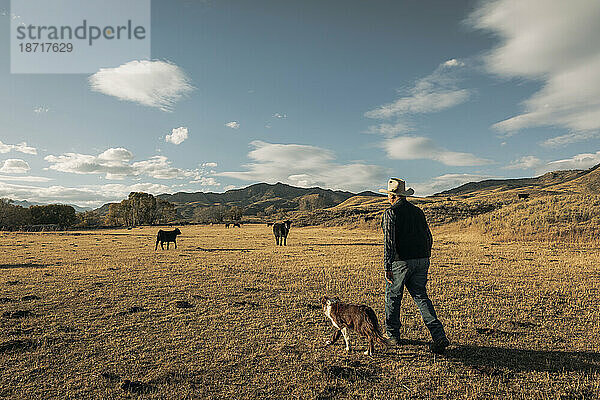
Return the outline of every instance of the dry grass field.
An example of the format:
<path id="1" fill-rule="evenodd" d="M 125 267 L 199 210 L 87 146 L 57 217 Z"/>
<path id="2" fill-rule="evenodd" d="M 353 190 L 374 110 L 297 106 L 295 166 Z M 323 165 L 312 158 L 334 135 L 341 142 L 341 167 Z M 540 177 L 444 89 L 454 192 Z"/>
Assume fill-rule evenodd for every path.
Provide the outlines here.
<path id="1" fill-rule="evenodd" d="M 494 242 L 479 235 L 437 230 L 428 290 L 452 343 L 445 356 L 435 356 L 427 350 L 429 338 L 411 299 L 405 297 L 403 314 L 405 344 L 389 349 L 377 348 L 374 357 L 364 356 L 365 342 L 353 334 L 354 351 L 346 353 L 341 342 L 327 349 L 322 345 L 333 330 L 319 308 L 318 298 L 325 294 L 372 306 L 383 322 L 383 293 L 381 232 L 355 229 L 306 227 L 291 229 L 287 247 L 276 247 L 268 226 L 246 226 L 239 228 L 183 226 L 178 249 L 154 251 L 155 228 L 57 233 L 0 233 L 0 398 L 31 399 L 69 398 L 78 399 L 152 398 L 157 399 L 291 398 L 312 399 L 354 398 L 379 399 L 595 399 L 600 398 L 600 250 L 597 244 L 562 244 L 558 242 Z"/>

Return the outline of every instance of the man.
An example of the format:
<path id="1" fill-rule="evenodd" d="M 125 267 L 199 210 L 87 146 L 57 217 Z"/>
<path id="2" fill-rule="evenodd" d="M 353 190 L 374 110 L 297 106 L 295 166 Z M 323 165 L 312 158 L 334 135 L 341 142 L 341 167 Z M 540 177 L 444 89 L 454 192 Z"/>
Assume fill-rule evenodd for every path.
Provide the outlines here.
<path id="1" fill-rule="evenodd" d="M 449 344 L 442 324 L 438 319 L 432 303 L 427 294 L 426 287 L 432 244 L 433 240 L 423 211 L 406 200 L 406 196 L 414 194 L 413 188 L 405 190 L 405 181 L 395 178 L 389 178 L 387 191 L 380 188 L 380 192 L 388 194 L 388 199 L 391 205 L 383 214 L 382 225 L 384 236 L 384 258 L 386 287 L 385 308 L 386 328 L 390 343 L 399 344 L 400 316 L 400 308 L 404 288 L 405 286 L 418 307 L 424 322 L 432 337 L 433 343 L 429 348 L 435 353 L 443 353 Z"/>

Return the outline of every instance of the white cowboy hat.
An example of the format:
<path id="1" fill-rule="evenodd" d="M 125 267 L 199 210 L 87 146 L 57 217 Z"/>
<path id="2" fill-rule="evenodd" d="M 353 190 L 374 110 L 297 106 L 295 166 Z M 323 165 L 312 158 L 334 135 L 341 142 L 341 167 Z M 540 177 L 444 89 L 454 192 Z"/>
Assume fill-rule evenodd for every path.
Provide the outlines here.
<path id="1" fill-rule="evenodd" d="M 379 192 L 388 194 L 392 194 L 400 196 L 410 196 L 414 194 L 414 190 L 410 187 L 407 191 L 405 188 L 405 181 L 397 178 L 389 178 L 387 190 L 383 189 L 379 189 Z"/>

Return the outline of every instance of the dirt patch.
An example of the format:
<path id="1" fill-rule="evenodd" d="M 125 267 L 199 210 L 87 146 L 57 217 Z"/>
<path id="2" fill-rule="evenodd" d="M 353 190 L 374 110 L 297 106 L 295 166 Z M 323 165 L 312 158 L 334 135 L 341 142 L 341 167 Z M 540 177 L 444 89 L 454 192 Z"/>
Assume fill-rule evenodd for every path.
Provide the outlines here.
<path id="1" fill-rule="evenodd" d="M 5 269 L 9 269 L 28 268 L 45 268 L 48 266 L 47 265 L 35 263 L 13 263 L 9 264 L 0 264 L 0 270 Z"/>
<path id="2" fill-rule="evenodd" d="M 14 340 L 10 340 L 5 342 L 0 343 L 0 354 L 10 352 L 23 351 L 35 348 L 39 346 L 39 344 L 37 341 L 30 339 L 18 339 Z"/>
<path id="3" fill-rule="evenodd" d="M 12 312 L 8 311 L 3 313 L 3 317 L 5 318 L 14 319 L 18 319 L 22 318 L 31 317 L 35 315 L 32 311 L 28 310 L 17 310 Z"/>
<path id="4" fill-rule="evenodd" d="M 140 381 L 136 381 L 124 380 L 121 386 L 122 391 L 138 394 L 147 394 L 156 391 L 155 387 L 146 383 Z"/>
<path id="5" fill-rule="evenodd" d="M 194 305 L 187 301 L 183 300 L 180 300 L 175 302 L 175 307 L 182 309 L 189 309 L 194 307 Z"/>
<path id="6" fill-rule="evenodd" d="M 240 307 L 250 306 L 251 307 L 259 307 L 261 303 L 244 300 L 241 301 L 237 301 L 233 302 L 233 306 Z"/>
<path id="7" fill-rule="evenodd" d="M 131 306 L 133 307 L 129 307 L 127 310 L 119 312 L 115 315 L 121 316 L 138 313 L 146 311 L 146 309 L 140 306 Z"/>

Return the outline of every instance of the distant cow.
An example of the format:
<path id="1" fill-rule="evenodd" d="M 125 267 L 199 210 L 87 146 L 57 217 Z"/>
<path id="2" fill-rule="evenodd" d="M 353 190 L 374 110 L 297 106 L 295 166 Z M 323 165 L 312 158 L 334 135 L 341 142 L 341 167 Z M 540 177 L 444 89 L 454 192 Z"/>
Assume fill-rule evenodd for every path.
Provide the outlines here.
<path id="1" fill-rule="evenodd" d="M 157 234 L 156 244 L 155 247 L 155 251 L 157 248 L 160 241 L 161 250 L 162 248 L 164 251 L 163 243 L 166 242 L 167 244 L 167 251 L 169 248 L 169 243 L 172 242 L 175 244 L 175 248 L 177 249 L 176 237 L 181 234 L 181 232 L 177 227 L 175 230 L 169 231 L 159 230 Z"/>
<path id="2" fill-rule="evenodd" d="M 270 222 L 266 223 L 266 225 L 267 227 L 272 226 L 273 226 L 273 223 L 271 222 Z"/>
<path id="3" fill-rule="evenodd" d="M 286 241 L 291 225 L 291 221 L 287 220 L 283 222 L 278 222 L 273 224 L 273 231 L 276 241 L 276 245 L 286 245 Z"/>
<path id="4" fill-rule="evenodd" d="M 527 193 L 519 193 L 518 196 L 519 199 L 527 199 L 529 198 L 529 194 Z"/>
<path id="5" fill-rule="evenodd" d="M 229 223 L 225 223 L 225 228 L 229 228 L 230 224 Z"/>
<path id="6" fill-rule="evenodd" d="M 233 227 L 237 227 L 241 228 L 241 224 L 236 222 L 237 223 L 233 223 Z"/>

